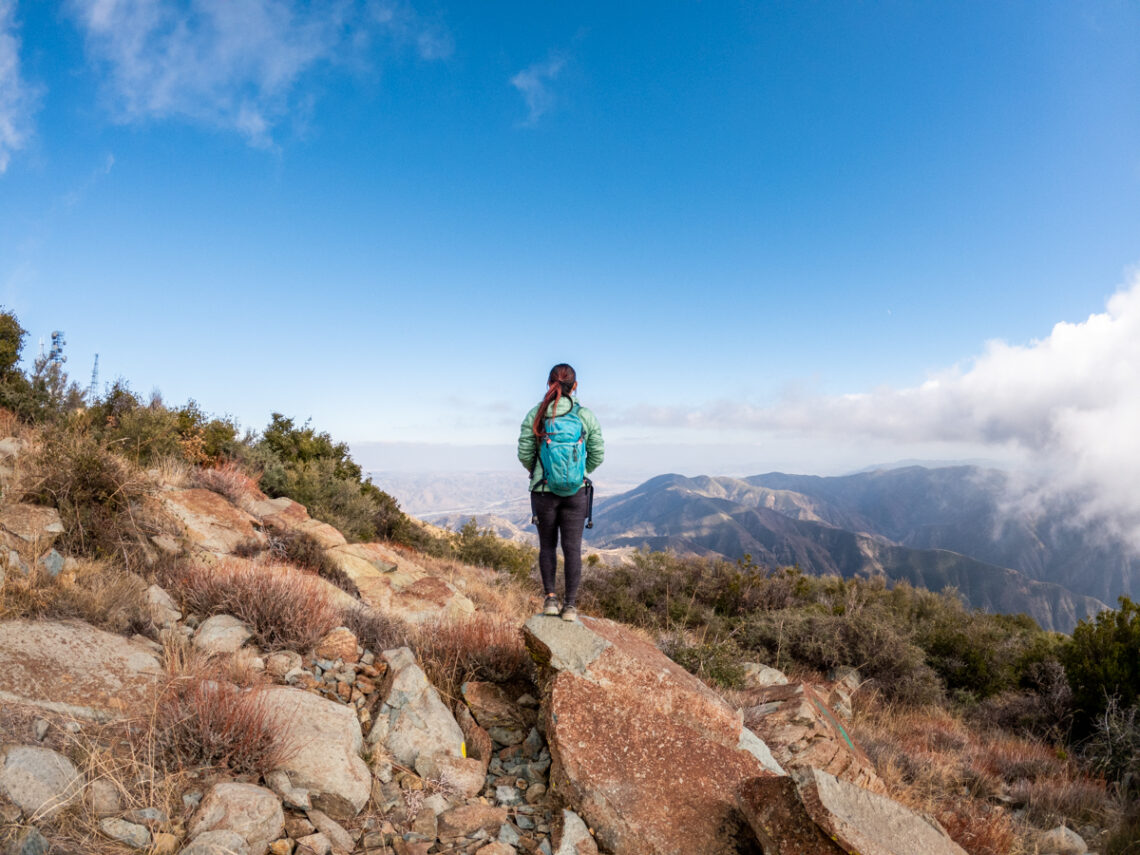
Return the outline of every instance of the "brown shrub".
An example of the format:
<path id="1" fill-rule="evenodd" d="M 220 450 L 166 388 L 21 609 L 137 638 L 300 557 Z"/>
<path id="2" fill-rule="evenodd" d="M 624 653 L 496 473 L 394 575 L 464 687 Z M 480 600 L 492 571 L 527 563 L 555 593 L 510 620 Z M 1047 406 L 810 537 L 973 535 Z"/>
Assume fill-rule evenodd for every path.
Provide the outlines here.
<path id="1" fill-rule="evenodd" d="M 351 630 L 363 648 L 377 654 L 385 650 L 408 645 L 412 632 L 411 627 L 399 617 L 361 606 L 345 610 L 341 617 L 341 624 Z"/>
<path id="2" fill-rule="evenodd" d="M 241 689 L 231 684 L 192 674 L 172 681 L 159 701 L 154 735 L 165 766 L 173 771 L 201 764 L 227 768 L 238 774 L 264 774 L 281 766 L 296 749 L 282 737 L 260 687 Z"/>
<path id="3" fill-rule="evenodd" d="M 533 662 L 525 647 L 517 625 L 494 615 L 477 613 L 464 619 L 432 623 L 417 628 L 412 644 L 429 679 L 443 694 L 454 699 L 460 697 L 459 688 L 466 680 L 475 679 L 502 683 L 518 680 L 534 681 Z"/>
<path id="4" fill-rule="evenodd" d="M 195 486 L 214 491 L 227 498 L 239 508 L 262 495 L 257 485 L 257 480 L 249 476 L 240 464 L 229 460 L 211 468 L 197 468 L 192 475 L 192 481 Z"/>
<path id="5" fill-rule="evenodd" d="M 933 811 L 934 816 L 942 825 L 952 839 L 972 855 L 1007 855 L 1012 851 L 1017 838 L 1013 821 L 1009 814 L 984 802 L 972 799 L 946 799 L 938 802 Z"/>
<path id="6" fill-rule="evenodd" d="M 275 533 L 270 540 L 270 548 L 275 555 L 301 568 L 317 574 L 351 595 L 358 596 L 359 590 L 352 581 L 328 554 L 326 550 L 312 534 L 298 530 L 286 530 Z"/>
<path id="7" fill-rule="evenodd" d="M 211 564 L 195 562 L 173 562 L 162 566 L 158 574 L 160 583 L 181 600 L 185 611 L 205 615 L 225 613 L 235 616 L 249 625 L 259 645 L 264 649 L 309 649 L 330 630 L 340 623 L 341 611 L 334 605 L 324 582 L 289 564 L 278 562 L 259 562 L 230 558 Z"/>

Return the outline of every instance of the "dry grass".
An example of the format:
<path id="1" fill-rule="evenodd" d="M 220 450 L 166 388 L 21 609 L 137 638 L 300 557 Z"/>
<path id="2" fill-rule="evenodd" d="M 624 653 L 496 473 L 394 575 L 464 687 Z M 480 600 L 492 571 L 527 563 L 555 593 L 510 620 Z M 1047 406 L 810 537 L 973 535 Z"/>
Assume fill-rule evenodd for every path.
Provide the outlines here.
<path id="1" fill-rule="evenodd" d="M 385 650 L 404 646 L 408 644 L 413 632 L 412 628 L 401 618 L 361 606 L 357 608 L 347 610 L 343 613 L 341 623 L 353 632 L 362 648 L 378 654 Z"/>
<path id="2" fill-rule="evenodd" d="M 1047 828 L 1064 822 L 1071 826 L 1090 822 L 1108 825 L 1112 806 L 1103 781 L 1093 780 L 1047 745 L 991 730 L 974 731 L 960 718 L 940 708 L 898 710 L 874 697 L 860 701 L 852 732 L 870 756 L 893 798 L 916 810 L 938 818 L 956 842 L 973 855 L 1033 852 L 1027 822 Z M 1023 819 L 1015 819 L 1009 807 L 1022 808 Z"/>
<path id="3" fill-rule="evenodd" d="M 177 488 L 182 488 L 191 485 L 191 465 L 185 459 L 175 455 L 166 455 L 154 463 L 148 470 L 148 474 L 158 486 L 167 486 Z"/>
<path id="4" fill-rule="evenodd" d="M 474 679 L 505 683 L 517 680 L 533 682 L 533 662 L 526 649 L 517 623 L 506 618 L 485 613 L 476 613 L 461 620 L 437 622 L 417 628 L 412 644 L 431 683 L 444 695 L 452 699 L 458 699 L 460 686 L 467 680 Z"/>
<path id="5" fill-rule="evenodd" d="M 202 615 L 229 614 L 243 621 L 250 627 L 259 646 L 266 650 L 282 649 L 307 650 L 341 621 L 341 610 L 333 604 L 326 582 L 289 564 L 275 561 L 261 562 L 230 558 L 210 564 L 199 562 L 175 562 L 159 568 L 159 582 L 181 601 L 184 612 Z"/>
<path id="6" fill-rule="evenodd" d="M 144 629 L 147 622 L 145 602 L 146 583 L 138 576 L 110 562 L 81 559 L 55 577 L 38 567 L 26 576 L 10 571 L 0 589 L 0 618 L 81 619 L 108 631 L 123 634 Z"/>
<path id="7" fill-rule="evenodd" d="M 257 480 L 249 476 L 239 464 L 229 460 L 211 468 L 195 468 L 189 477 L 194 486 L 211 490 L 225 497 L 239 508 L 247 509 L 256 500 L 264 497 L 259 489 Z"/>
<path id="8" fill-rule="evenodd" d="M 430 573 L 446 579 L 458 588 L 482 611 L 494 613 L 521 624 L 541 608 L 542 590 L 536 581 L 534 585 L 518 581 L 515 577 L 486 568 L 475 567 L 450 559 L 415 553 L 414 560 Z"/>

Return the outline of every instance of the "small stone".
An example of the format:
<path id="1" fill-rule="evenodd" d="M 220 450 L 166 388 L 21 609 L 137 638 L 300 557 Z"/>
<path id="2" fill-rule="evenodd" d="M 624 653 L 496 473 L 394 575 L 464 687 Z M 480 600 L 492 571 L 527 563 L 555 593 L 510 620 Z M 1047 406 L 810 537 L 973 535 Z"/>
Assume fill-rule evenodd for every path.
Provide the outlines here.
<path id="1" fill-rule="evenodd" d="M 295 844 L 294 840 L 287 838 L 283 838 L 272 842 L 269 846 L 269 852 L 273 855 L 293 855 Z"/>
<path id="2" fill-rule="evenodd" d="M 317 828 L 305 817 L 299 816 L 295 814 L 286 814 L 284 820 L 284 829 L 289 838 L 299 839 L 315 832 Z"/>
<path id="3" fill-rule="evenodd" d="M 318 832 L 299 839 L 297 843 L 302 846 L 306 847 L 317 855 L 329 855 L 332 849 L 332 844 L 328 837 Z"/>
<path id="4" fill-rule="evenodd" d="M 168 822 L 169 818 L 165 812 L 157 808 L 151 807 L 134 809 L 124 813 L 123 818 L 131 822 L 147 826 L 148 828 Z"/>
<path id="5" fill-rule="evenodd" d="M 266 669 L 269 674 L 278 679 L 284 679 L 291 672 L 302 667 L 303 660 L 299 653 L 292 651 L 280 651 L 270 654 L 266 659 Z"/>
<path id="6" fill-rule="evenodd" d="M 39 718 L 35 720 L 33 727 L 34 736 L 37 742 L 42 742 L 45 737 L 50 726 L 48 722 L 45 719 Z"/>
<path id="7" fill-rule="evenodd" d="M 495 798 L 500 805 L 511 806 L 519 804 L 522 800 L 522 795 L 516 787 L 512 786 L 497 786 L 495 792 Z"/>
<path id="8" fill-rule="evenodd" d="M 143 826 L 117 818 L 106 818 L 100 821 L 100 829 L 105 835 L 136 849 L 143 849 L 151 844 L 151 833 Z"/>
<path id="9" fill-rule="evenodd" d="M 340 824 L 319 810 L 310 810 L 307 814 L 308 818 L 319 831 L 328 838 L 332 847 L 350 853 L 355 847 L 355 840 Z"/>
<path id="10" fill-rule="evenodd" d="M 183 793 L 182 800 L 184 808 L 191 811 L 197 807 L 203 798 L 203 793 L 199 791 L 192 791 L 184 794 Z"/>
<path id="11" fill-rule="evenodd" d="M 1077 832 L 1064 826 L 1059 826 L 1038 835 L 1037 842 L 1038 851 L 1052 855 L 1085 855 L 1088 851 L 1087 843 Z"/>
<path id="12" fill-rule="evenodd" d="M 152 847 L 150 855 L 174 855 L 178 850 L 180 846 L 180 839 L 174 834 L 159 831 L 153 834 L 153 838 Z"/>
<path id="13" fill-rule="evenodd" d="M 546 786 L 541 783 L 535 783 L 527 788 L 525 795 L 526 802 L 531 805 L 535 805 L 542 801 L 546 794 L 547 790 Z"/>

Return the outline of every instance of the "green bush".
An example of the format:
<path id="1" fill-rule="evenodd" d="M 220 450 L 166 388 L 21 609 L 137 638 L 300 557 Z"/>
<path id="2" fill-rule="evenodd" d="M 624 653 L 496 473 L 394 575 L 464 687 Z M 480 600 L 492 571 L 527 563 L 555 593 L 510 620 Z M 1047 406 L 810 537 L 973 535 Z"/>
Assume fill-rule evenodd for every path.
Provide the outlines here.
<path id="1" fill-rule="evenodd" d="M 461 527 L 455 547 L 455 557 L 468 564 L 490 568 L 507 573 L 516 578 L 523 579 L 529 578 L 532 570 L 536 565 L 537 553 L 535 549 L 526 545 L 514 543 L 498 537 L 491 528 L 480 530 L 474 517 Z"/>
<path id="2" fill-rule="evenodd" d="M 1118 609 L 1101 612 L 1094 620 L 1082 620 L 1074 630 L 1071 642 L 1061 655 L 1073 694 L 1075 711 L 1074 732 L 1079 739 L 1093 734 L 1097 723 L 1112 702 L 1116 708 L 1126 710 L 1140 703 L 1140 605 L 1125 597 L 1120 597 Z"/>

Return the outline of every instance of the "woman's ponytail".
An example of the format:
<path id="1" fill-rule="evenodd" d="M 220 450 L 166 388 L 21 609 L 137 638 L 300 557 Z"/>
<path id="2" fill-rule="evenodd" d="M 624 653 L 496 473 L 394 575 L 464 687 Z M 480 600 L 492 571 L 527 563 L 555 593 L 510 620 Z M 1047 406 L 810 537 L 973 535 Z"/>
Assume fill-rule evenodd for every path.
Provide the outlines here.
<path id="1" fill-rule="evenodd" d="M 546 436 L 545 422 L 550 406 L 554 405 L 553 413 L 557 414 L 557 406 L 563 396 L 570 396 L 576 383 L 576 373 L 570 365 L 562 363 L 552 368 L 548 377 L 548 389 L 536 412 L 532 428 L 534 435 L 540 439 Z"/>

